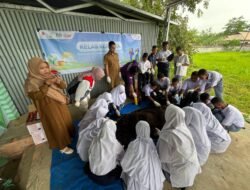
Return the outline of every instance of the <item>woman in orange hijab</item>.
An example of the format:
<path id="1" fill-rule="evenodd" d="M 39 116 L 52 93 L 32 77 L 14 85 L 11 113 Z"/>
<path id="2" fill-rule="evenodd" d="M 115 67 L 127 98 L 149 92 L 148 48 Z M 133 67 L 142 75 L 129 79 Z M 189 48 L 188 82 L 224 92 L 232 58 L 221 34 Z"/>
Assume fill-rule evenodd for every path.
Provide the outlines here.
<path id="1" fill-rule="evenodd" d="M 68 110 L 66 103 L 67 97 L 63 94 L 62 89 L 66 89 L 66 83 L 59 77 L 52 74 L 48 63 L 40 58 L 38 57 L 32 57 L 28 62 L 28 69 L 29 73 L 25 82 L 25 92 L 28 97 L 32 99 L 36 107 L 41 119 L 42 124 L 44 128 L 48 141 L 50 148 L 56 148 L 60 149 L 61 153 L 69 154 L 74 153 L 72 149 L 67 146 L 71 143 L 71 137 L 73 133 L 72 121 L 71 116 Z"/>

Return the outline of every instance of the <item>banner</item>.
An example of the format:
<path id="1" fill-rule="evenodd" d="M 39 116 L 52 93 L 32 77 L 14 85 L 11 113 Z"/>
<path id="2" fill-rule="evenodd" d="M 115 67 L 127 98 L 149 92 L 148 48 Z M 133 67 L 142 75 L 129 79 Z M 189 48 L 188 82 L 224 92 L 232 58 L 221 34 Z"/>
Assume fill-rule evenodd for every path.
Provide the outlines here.
<path id="1" fill-rule="evenodd" d="M 114 41 L 116 44 L 116 51 L 119 55 L 120 64 L 121 66 L 131 60 L 135 59 L 139 62 L 141 51 L 141 34 L 131 34 L 109 33 L 76 32 L 74 31 L 53 31 L 41 30 L 37 32 L 37 33 L 40 44 L 46 60 L 47 60 L 53 69 L 58 70 L 62 74 L 81 72 L 90 70 L 94 66 L 99 66 L 103 67 L 103 60 L 104 56 L 108 51 L 108 45 L 109 41 Z"/>

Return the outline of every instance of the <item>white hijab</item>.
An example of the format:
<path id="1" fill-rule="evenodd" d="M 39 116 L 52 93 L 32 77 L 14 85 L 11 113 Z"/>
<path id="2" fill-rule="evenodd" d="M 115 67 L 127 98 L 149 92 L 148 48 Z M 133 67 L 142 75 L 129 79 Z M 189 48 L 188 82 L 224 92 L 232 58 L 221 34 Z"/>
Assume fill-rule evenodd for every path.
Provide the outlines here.
<path id="1" fill-rule="evenodd" d="M 136 140 L 132 141 L 129 145 L 127 149 L 123 159 L 122 158 L 121 164 L 123 171 L 122 177 L 127 185 L 127 189 L 132 190 L 163 190 L 163 183 L 165 178 L 161 169 L 161 165 L 156 148 L 150 136 L 150 129 L 149 124 L 145 121 L 139 121 L 136 125 L 136 130 L 137 136 Z"/>
<path id="2" fill-rule="evenodd" d="M 100 176 L 105 175 L 111 171 L 116 168 L 119 157 L 123 152 L 123 146 L 117 141 L 116 136 L 116 125 L 113 121 L 108 119 L 108 120 L 103 123 L 101 129 L 96 137 L 94 137 L 89 149 L 89 156 L 90 170 L 96 175 Z"/>
<path id="3" fill-rule="evenodd" d="M 196 175 L 201 171 L 194 142 L 192 136 L 185 123 L 185 114 L 183 110 L 174 105 L 170 104 L 167 108 L 165 112 L 165 118 L 166 122 L 161 131 L 157 146 L 159 155 L 162 165 L 163 169 L 170 174 L 170 179 L 172 186 L 177 188 L 184 187 L 192 186 Z"/>
<path id="4" fill-rule="evenodd" d="M 87 127 L 90 123 L 96 119 L 100 118 L 105 117 L 109 110 L 107 101 L 103 99 L 100 99 L 96 101 L 85 114 L 83 118 L 78 125 L 79 127 L 79 134 L 80 132 L 80 131 Z"/>
<path id="5" fill-rule="evenodd" d="M 119 106 L 125 103 L 127 96 L 126 98 L 125 87 L 124 85 L 118 85 L 118 86 L 114 88 L 111 92 L 113 100 L 114 100 L 114 104 L 117 106 Z"/>
<path id="6" fill-rule="evenodd" d="M 111 103 L 113 103 L 113 99 L 111 93 L 105 92 L 104 93 L 98 96 L 97 100 L 102 99 L 106 100 L 108 104 Z"/>
<path id="7" fill-rule="evenodd" d="M 221 138 L 225 140 L 229 140 L 230 138 L 230 137 L 226 131 L 215 117 L 212 112 L 210 108 L 203 103 L 199 103 L 194 103 L 192 106 L 197 109 L 201 111 L 205 118 L 207 123 L 207 129 L 208 135 L 212 134 L 216 135 Z"/>
<path id="8" fill-rule="evenodd" d="M 194 108 L 190 107 L 184 107 L 183 109 L 185 113 L 185 121 L 187 126 L 191 133 L 193 137 L 197 152 L 200 165 L 204 165 L 208 158 L 211 148 L 211 143 L 208 137 L 206 129 L 206 121 L 204 117 L 200 111 Z"/>
<path id="9" fill-rule="evenodd" d="M 226 151 L 231 142 L 231 138 L 227 132 L 215 117 L 209 107 L 203 103 L 199 103 L 201 102 L 197 103 L 194 103 L 192 106 L 197 109 L 201 111 L 204 116 L 206 120 L 206 128 L 208 136 L 211 142 L 211 152 L 214 153 L 222 153 Z"/>
<path id="10" fill-rule="evenodd" d="M 98 118 L 90 123 L 87 127 L 80 131 L 77 144 L 77 152 L 82 160 L 83 161 L 88 161 L 88 151 L 91 143 L 94 137 L 96 137 L 100 130 L 103 125 L 103 123 L 108 119 L 104 118 Z"/>

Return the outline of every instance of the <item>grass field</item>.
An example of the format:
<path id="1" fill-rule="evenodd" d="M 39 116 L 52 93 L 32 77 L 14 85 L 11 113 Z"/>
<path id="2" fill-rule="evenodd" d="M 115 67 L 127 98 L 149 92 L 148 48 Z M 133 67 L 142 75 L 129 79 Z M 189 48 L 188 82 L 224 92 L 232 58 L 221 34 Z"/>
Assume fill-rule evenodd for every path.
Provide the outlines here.
<path id="1" fill-rule="evenodd" d="M 249 116 L 250 114 L 250 52 L 214 52 L 212 53 L 199 53 L 194 55 L 193 60 L 193 64 L 189 68 L 189 76 L 192 71 L 197 70 L 201 68 L 204 68 L 208 70 L 212 70 L 220 72 L 223 76 L 224 88 L 224 97 L 225 101 L 233 105 L 234 105 Z"/>

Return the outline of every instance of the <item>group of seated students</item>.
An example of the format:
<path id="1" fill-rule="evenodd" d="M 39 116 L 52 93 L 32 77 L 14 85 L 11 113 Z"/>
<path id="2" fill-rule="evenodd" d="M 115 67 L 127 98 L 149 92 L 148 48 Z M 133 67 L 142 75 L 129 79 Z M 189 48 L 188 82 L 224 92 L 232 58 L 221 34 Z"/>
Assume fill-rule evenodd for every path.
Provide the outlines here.
<path id="1" fill-rule="evenodd" d="M 132 139 L 127 147 L 122 145 L 116 134 L 117 128 L 115 119 L 111 119 L 113 116 L 120 117 L 120 110 L 124 104 L 127 97 L 124 85 L 119 85 L 110 92 L 106 92 L 100 95 L 92 106 L 88 110 L 79 124 L 79 136 L 77 146 L 77 151 L 81 159 L 86 162 L 84 169 L 87 175 L 98 184 L 103 185 L 108 185 L 115 180 L 122 179 L 127 189 L 152 189 L 159 190 L 163 189 L 163 183 L 166 179 L 171 183 L 172 187 L 184 189 L 193 185 L 196 175 L 201 173 L 201 168 L 206 162 L 210 153 L 221 153 L 225 152 L 231 143 L 231 139 L 227 131 L 237 131 L 244 126 L 244 120 L 241 113 L 234 106 L 226 104 L 222 99 L 217 97 L 212 98 L 203 90 L 210 87 L 205 85 L 204 89 L 201 89 L 200 77 L 200 71 L 192 73 L 191 78 L 185 80 L 181 86 L 179 79 L 174 78 L 171 85 L 168 78 L 158 74 L 158 80 L 145 85 L 144 88 L 148 85 L 153 92 L 160 85 L 160 90 L 166 93 L 167 97 L 171 96 L 174 100 L 176 95 L 185 98 L 188 94 L 192 94 L 190 101 L 183 106 L 177 103 L 179 101 L 166 102 L 166 110 L 164 111 L 165 123 L 160 129 L 156 129 L 158 138 L 152 140 L 150 126 L 148 122 L 139 119 L 137 123 L 134 127 L 136 132 L 136 139 Z M 151 93 L 144 89 L 149 99 L 154 98 L 150 95 Z M 155 109 L 159 109 L 157 104 L 154 102 Z M 131 136 L 129 132 L 122 135 Z"/>
<path id="2" fill-rule="evenodd" d="M 222 75 L 215 71 L 208 71 L 204 69 L 192 72 L 191 77 L 182 82 L 182 77 L 176 75 L 171 81 L 164 73 L 158 72 L 156 81 L 154 78 L 155 73 L 154 66 L 148 59 L 148 54 L 144 52 L 141 62 L 132 61 L 124 65 L 121 69 L 121 76 L 125 82 L 125 86 L 121 84 L 112 89 L 111 93 L 107 92 L 100 95 L 90 107 L 79 124 L 79 136 L 77 146 L 77 152 L 82 160 L 86 163 L 84 167 L 85 172 L 92 180 L 101 185 L 109 185 L 115 180 L 122 178 L 126 189 L 133 190 L 149 189 L 152 190 L 163 190 L 163 181 L 167 180 L 171 183 L 172 187 L 184 189 L 193 185 L 196 175 L 201 173 L 201 168 L 207 161 L 210 153 L 222 153 L 226 151 L 232 141 L 228 131 L 236 132 L 244 127 L 244 119 L 240 111 L 232 105 L 227 104 L 222 100 L 223 84 Z M 136 117 L 138 120 L 133 128 L 136 134 L 136 138 L 130 138 L 132 133 L 124 129 L 122 135 L 130 139 L 128 146 L 121 143 L 117 135 L 117 130 L 121 130 L 116 122 L 117 118 L 122 118 L 120 111 L 128 97 L 137 97 L 151 102 L 151 107 L 161 114 L 159 108 L 164 106 L 164 112 L 165 124 L 155 129 L 157 138 L 152 140 L 152 128 L 148 122 Z M 212 87 L 215 92 L 215 97 L 210 97 L 209 92 Z M 132 128 L 130 127 L 124 126 L 124 128 Z"/>

